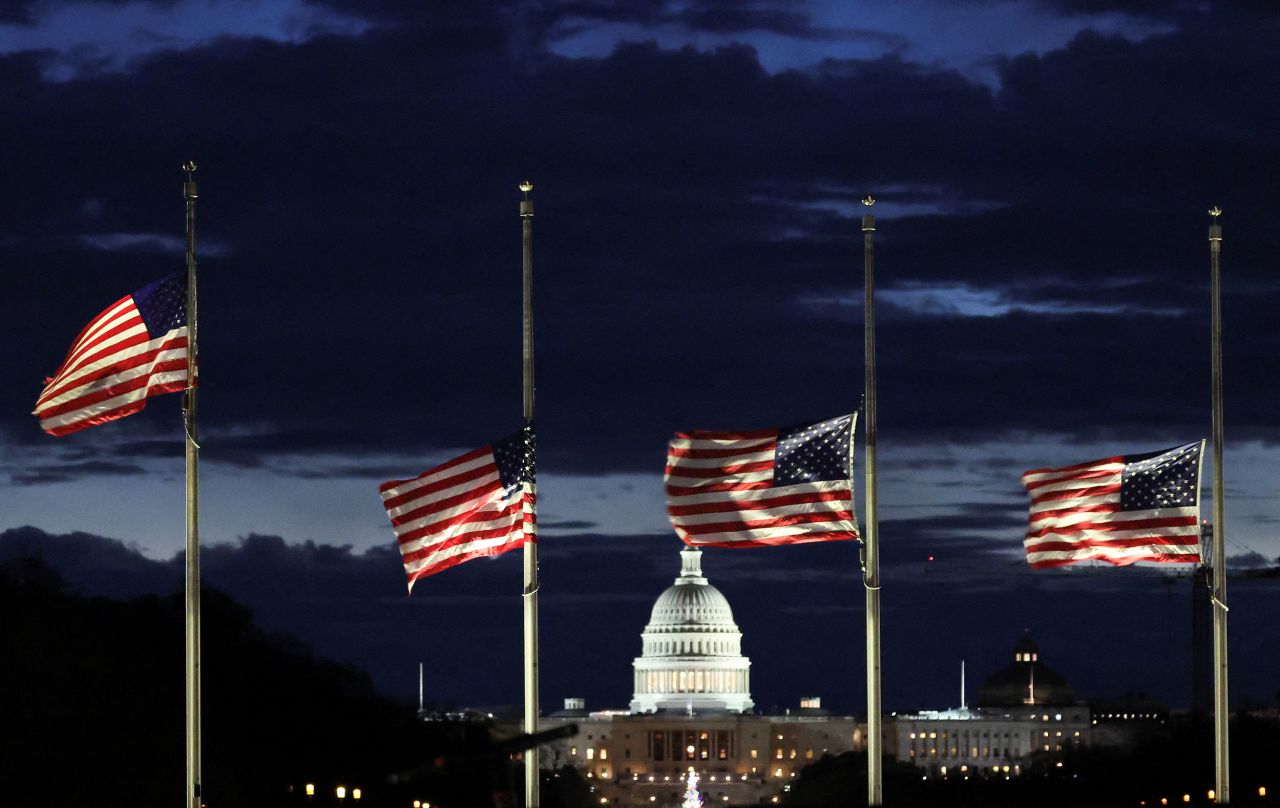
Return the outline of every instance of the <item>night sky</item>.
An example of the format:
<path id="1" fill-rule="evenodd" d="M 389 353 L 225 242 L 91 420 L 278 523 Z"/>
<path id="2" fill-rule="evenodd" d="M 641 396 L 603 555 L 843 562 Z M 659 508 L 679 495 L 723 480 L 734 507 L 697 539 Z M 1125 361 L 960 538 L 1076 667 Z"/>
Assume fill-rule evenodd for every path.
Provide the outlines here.
<path id="1" fill-rule="evenodd" d="M 0 6 L 0 144 L 4 152 L 0 323 L 0 559 L 39 549 L 83 592 L 123 596 L 180 585 L 183 493 L 178 396 L 153 399 L 143 414 L 57 440 L 40 432 L 31 406 L 78 330 L 111 301 L 183 265 L 182 160 L 198 161 L 204 581 L 251 605 L 264 627 L 296 634 L 322 655 L 364 667 L 390 696 L 416 697 L 418 660 L 426 662 L 428 700 L 457 704 L 518 704 L 520 697 L 520 554 L 473 562 L 420 582 L 410 599 L 377 488 L 521 426 L 519 180 L 533 180 L 544 710 L 579 695 L 593 708 L 626 705 L 649 606 L 680 569 L 660 486 L 666 438 L 677 429 L 759 428 L 814 421 L 856 409 L 863 389 L 861 196 L 875 195 L 885 707 L 954 707 L 964 658 L 973 681 L 1005 664 L 1023 628 L 1085 697 L 1144 692 L 1176 706 L 1190 702 L 1190 585 L 1185 567 L 1028 569 L 1021 551 L 1026 512 L 1021 471 L 1188 444 L 1210 432 L 1208 207 L 1222 206 L 1227 545 L 1233 573 L 1277 564 L 1280 437 L 1274 398 L 1279 371 L 1280 21 L 1273 2 L 922 0 L 580 0 L 457 4 L 372 0 L 18 0 Z M 795 707 L 804 694 L 845 712 L 864 709 L 863 598 L 853 543 L 706 552 L 703 568 L 734 606 L 760 707 Z M 1280 583 L 1232 579 L 1232 700 L 1272 701 L 1280 694 Z"/>

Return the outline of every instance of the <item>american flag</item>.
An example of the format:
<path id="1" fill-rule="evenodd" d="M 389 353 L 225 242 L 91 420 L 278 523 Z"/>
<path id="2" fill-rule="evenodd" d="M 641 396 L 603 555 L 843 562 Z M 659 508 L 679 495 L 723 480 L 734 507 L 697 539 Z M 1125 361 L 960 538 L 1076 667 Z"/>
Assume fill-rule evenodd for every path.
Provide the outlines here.
<path id="1" fill-rule="evenodd" d="M 669 444 L 665 480 L 669 518 L 677 534 L 687 545 L 741 547 L 837 540 L 858 539 L 851 474 L 852 433 L 855 417 L 852 413 L 818 423 L 789 428 L 739 432 L 702 430 L 676 434 Z"/>
<path id="2" fill-rule="evenodd" d="M 1060 469 L 1038 469 L 1026 472 L 1021 479 L 1031 497 L 1029 523 L 1024 543 L 1029 564 L 1035 568 L 1061 566 L 1089 559 L 1125 566 L 1139 561 L 1199 562 L 1199 503 L 1201 442 L 1145 454 L 1110 457 Z"/>
<path id="3" fill-rule="evenodd" d="M 530 426 L 512 436 L 454 458 L 411 479 L 388 481 L 379 488 L 399 544 L 410 590 L 419 579 L 477 557 L 494 556 L 536 540 L 535 439 Z"/>
<path id="4" fill-rule="evenodd" d="M 37 400 L 33 414 L 39 418 L 41 428 L 52 435 L 61 436 L 132 414 L 143 409 L 149 396 L 185 390 L 187 382 L 187 285 L 185 272 L 178 272 L 160 279 L 117 301 L 88 323 L 74 341 L 66 357 Z"/>

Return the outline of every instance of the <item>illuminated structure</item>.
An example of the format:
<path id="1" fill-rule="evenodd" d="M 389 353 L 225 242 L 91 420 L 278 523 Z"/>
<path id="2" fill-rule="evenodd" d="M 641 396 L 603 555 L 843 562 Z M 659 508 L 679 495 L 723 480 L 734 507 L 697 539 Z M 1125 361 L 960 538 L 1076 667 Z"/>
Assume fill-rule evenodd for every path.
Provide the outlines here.
<path id="1" fill-rule="evenodd" d="M 682 569 L 674 584 L 662 593 L 654 604 L 649 622 L 642 635 L 643 655 L 635 659 L 635 693 L 629 709 L 634 713 L 671 709 L 716 709 L 739 713 L 749 711 L 753 705 L 749 692 L 749 660 L 740 653 L 742 635 L 734 621 L 731 609 L 725 596 L 707 581 L 701 570 L 701 549 L 689 548 L 681 551 Z"/>
<path id="2" fill-rule="evenodd" d="M 550 743 L 541 754 L 542 768 L 554 770 L 566 765 L 579 769 L 593 790 L 593 800 L 602 804 L 634 806 L 679 806 L 691 771 L 695 773 L 706 805 L 767 803 L 780 796 L 803 767 L 824 756 L 864 748 L 864 725 L 852 716 L 834 716 L 822 709 L 818 697 L 800 699 L 800 708 L 781 715 L 753 715 L 749 686 L 749 661 L 741 652 L 742 637 L 725 596 L 702 575 L 700 549 L 683 549 L 679 578 L 657 598 L 642 636 L 642 653 L 633 662 L 635 691 L 628 710 L 587 711 L 584 699 L 565 699 L 565 708 L 540 720 L 543 730 L 567 723 L 578 724 L 579 735 Z"/>
<path id="3" fill-rule="evenodd" d="M 1027 634 L 1014 647 L 1014 661 L 988 678 L 979 691 L 979 705 L 971 710 L 966 704 L 962 677 L 961 707 L 954 709 L 895 715 L 888 725 L 887 752 L 936 776 L 1015 776 L 1034 760 L 1049 766 L 1059 766 L 1065 750 L 1091 744 L 1091 708 L 1078 701 L 1063 677 L 1040 661 L 1039 648 Z"/>

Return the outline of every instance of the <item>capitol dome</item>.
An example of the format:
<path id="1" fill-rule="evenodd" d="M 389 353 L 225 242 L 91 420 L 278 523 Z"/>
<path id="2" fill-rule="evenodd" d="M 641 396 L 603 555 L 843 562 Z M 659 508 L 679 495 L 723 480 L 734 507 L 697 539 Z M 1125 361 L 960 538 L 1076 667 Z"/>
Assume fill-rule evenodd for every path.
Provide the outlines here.
<path id="1" fill-rule="evenodd" d="M 634 660 L 635 692 L 629 709 L 634 713 L 662 710 L 713 709 L 744 713 L 754 706 L 749 694 L 749 660 L 741 654 L 741 633 L 736 625 L 727 598 L 701 574 L 701 550 L 689 547 L 681 551 L 682 567 L 680 576 L 655 602 L 649 622 L 642 635 L 642 655 Z"/>

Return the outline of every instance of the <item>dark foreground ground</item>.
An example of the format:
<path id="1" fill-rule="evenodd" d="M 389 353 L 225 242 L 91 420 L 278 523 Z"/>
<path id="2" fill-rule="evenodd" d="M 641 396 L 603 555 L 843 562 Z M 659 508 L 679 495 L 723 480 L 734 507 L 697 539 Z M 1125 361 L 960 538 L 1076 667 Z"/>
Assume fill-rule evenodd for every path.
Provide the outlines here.
<path id="1" fill-rule="evenodd" d="M 379 697 L 364 672 L 317 658 L 296 640 L 256 629 L 250 611 L 215 591 L 204 592 L 204 801 L 212 808 L 330 805 L 356 806 L 353 789 L 360 788 L 359 808 L 411 808 L 415 800 L 442 808 L 519 805 L 522 765 L 493 740 L 485 720 L 419 721 L 412 706 Z M 183 666 L 183 614 L 181 595 L 116 600 L 72 594 L 54 570 L 37 559 L 20 559 L 0 568 L 0 806 L 156 806 L 181 804 L 184 763 Z M 1033 766 L 1013 780 L 923 780 L 914 768 L 890 764 L 885 773 L 886 806 L 1125 806 L 1131 808 L 1210 804 L 1206 792 L 1213 785 L 1211 729 L 1203 719 L 1184 719 L 1165 724 L 1127 753 L 1084 750 L 1068 758 L 1062 768 Z M 1233 805 L 1280 804 L 1280 721 L 1259 714 L 1237 716 L 1232 725 Z M 806 769 L 780 801 L 784 807 L 866 805 L 866 755 L 850 754 L 821 760 Z M 543 779 L 544 807 L 599 808 L 586 783 L 569 769 Z M 339 784 L 348 788 L 345 801 L 335 796 Z"/>

